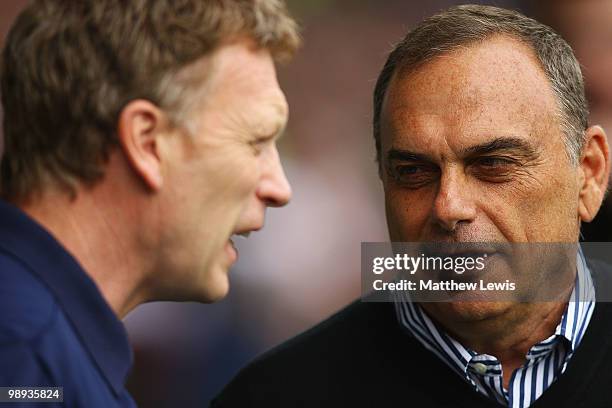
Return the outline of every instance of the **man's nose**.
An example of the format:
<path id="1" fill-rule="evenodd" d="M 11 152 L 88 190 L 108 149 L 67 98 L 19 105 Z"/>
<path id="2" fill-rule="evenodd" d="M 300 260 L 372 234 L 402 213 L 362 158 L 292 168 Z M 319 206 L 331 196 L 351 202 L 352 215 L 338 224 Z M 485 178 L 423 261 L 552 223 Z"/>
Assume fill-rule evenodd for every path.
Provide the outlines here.
<path id="1" fill-rule="evenodd" d="M 260 183 L 257 190 L 257 194 L 260 200 L 264 201 L 267 206 L 276 207 L 281 207 L 285 205 L 290 201 L 292 194 L 291 187 L 284 172 L 277 149 L 275 146 L 270 155 Z"/>
<path id="2" fill-rule="evenodd" d="M 446 232 L 454 232 L 459 223 L 468 223 L 474 221 L 476 213 L 475 197 L 471 194 L 469 186 L 464 174 L 457 169 L 446 172 L 441 177 L 438 191 L 435 199 L 433 211 L 433 221 Z"/>

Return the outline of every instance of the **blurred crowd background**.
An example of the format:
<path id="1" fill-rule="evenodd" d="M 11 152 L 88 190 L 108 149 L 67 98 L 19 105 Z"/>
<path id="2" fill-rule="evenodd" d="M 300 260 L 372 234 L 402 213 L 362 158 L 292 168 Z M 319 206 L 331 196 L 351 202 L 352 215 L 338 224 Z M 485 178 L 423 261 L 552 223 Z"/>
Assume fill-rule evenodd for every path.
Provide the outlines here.
<path id="1" fill-rule="evenodd" d="M 466 2 L 437 0 L 419 1 L 393 0 L 289 0 L 288 6 L 303 28 L 304 47 L 292 63 L 279 68 L 280 81 L 290 104 L 290 123 L 280 145 L 284 164 L 295 196 L 287 208 L 269 210 L 265 229 L 238 243 L 241 258 L 231 272 L 232 291 L 224 301 L 214 305 L 157 303 L 142 306 L 127 317 L 126 323 L 135 352 L 135 366 L 129 381 L 129 388 L 140 407 L 203 407 L 241 367 L 254 357 L 284 340 L 306 329 L 358 297 L 360 293 L 360 242 L 387 240 L 382 192 L 377 176 L 371 130 L 371 95 L 376 78 L 390 48 L 418 21 L 445 7 Z M 557 28 L 574 47 L 585 74 L 593 122 L 602 124 L 612 135 L 612 0 L 499 1 L 481 3 L 518 9 Z M 608 200 L 597 222 L 583 230 L 586 241 L 608 241 L 612 234 L 612 204 Z M 3 40 L 12 21 L 26 2 L 22 0 L 1 0 L 0 5 L 0 33 Z"/>

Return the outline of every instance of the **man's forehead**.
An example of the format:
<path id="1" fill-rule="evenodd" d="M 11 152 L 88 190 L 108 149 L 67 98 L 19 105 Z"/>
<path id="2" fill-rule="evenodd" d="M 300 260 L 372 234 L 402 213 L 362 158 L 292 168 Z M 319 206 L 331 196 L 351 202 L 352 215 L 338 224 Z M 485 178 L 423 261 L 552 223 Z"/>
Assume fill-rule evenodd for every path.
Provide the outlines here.
<path id="1" fill-rule="evenodd" d="M 286 99 L 277 81 L 275 66 L 269 51 L 255 47 L 249 40 L 242 40 L 224 46 L 217 50 L 212 60 L 211 77 L 209 81 L 209 102 L 223 107 L 225 111 L 232 110 L 232 115 L 245 116 L 251 121 L 258 123 L 265 119 L 266 123 L 283 125 L 288 115 L 288 107 Z"/>
<path id="2" fill-rule="evenodd" d="M 523 43 L 508 36 L 495 36 L 484 41 L 463 47 L 435 58 L 411 72 L 396 72 L 387 91 L 381 116 L 381 130 L 384 145 L 385 133 L 396 134 L 417 133 L 419 137 L 424 134 L 458 132 L 464 135 L 495 131 L 517 135 L 528 134 L 538 125 L 555 117 L 557 108 L 555 96 L 547 78 L 533 51 Z"/>

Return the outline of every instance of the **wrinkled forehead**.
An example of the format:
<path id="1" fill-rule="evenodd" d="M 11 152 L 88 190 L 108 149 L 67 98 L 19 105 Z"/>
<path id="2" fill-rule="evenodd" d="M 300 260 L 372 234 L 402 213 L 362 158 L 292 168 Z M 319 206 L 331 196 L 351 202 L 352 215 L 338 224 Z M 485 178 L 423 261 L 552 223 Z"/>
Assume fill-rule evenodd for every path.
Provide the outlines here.
<path id="1" fill-rule="evenodd" d="M 234 84 L 254 90 L 261 88 L 269 88 L 278 84 L 276 76 L 276 68 L 274 60 L 271 53 L 268 49 L 260 47 L 251 40 L 247 39 L 241 39 L 227 44 L 216 51 L 213 60 L 215 68 L 214 76 L 218 81 L 220 86 L 230 86 Z"/>
<path id="2" fill-rule="evenodd" d="M 245 129 L 249 129 L 258 133 L 274 133 L 285 126 L 288 116 L 288 107 L 286 99 L 277 79 L 275 64 L 269 51 L 256 47 L 249 41 L 239 41 L 224 46 L 217 50 L 208 61 L 206 78 L 200 92 L 201 96 L 196 102 L 202 108 L 198 111 L 205 113 L 208 124 L 239 126 Z"/>
<path id="3" fill-rule="evenodd" d="M 274 61 L 269 50 L 252 47 L 247 48 L 243 46 L 236 49 L 229 46 L 225 55 L 221 55 L 218 59 L 217 70 L 217 89 L 218 93 L 232 99 L 233 104 L 237 109 L 251 112 L 258 115 L 264 115 L 276 120 L 285 121 L 288 113 L 288 108 L 285 96 L 278 83 Z"/>
<path id="4" fill-rule="evenodd" d="M 410 72 L 400 69 L 394 74 L 386 94 L 381 114 L 381 141 L 383 148 L 389 145 L 391 139 L 399 135 L 404 143 L 423 141 L 424 137 L 433 133 L 443 134 L 447 143 L 463 143 L 465 138 L 477 138 L 486 133 L 502 133 L 525 137 L 535 137 L 540 129 L 548 128 L 557 122 L 557 104 L 551 85 L 535 54 L 528 45 L 507 36 L 495 36 L 481 42 L 461 47 L 449 53 L 439 56 Z M 406 138 L 405 135 L 423 136 L 419 138 Z"/>

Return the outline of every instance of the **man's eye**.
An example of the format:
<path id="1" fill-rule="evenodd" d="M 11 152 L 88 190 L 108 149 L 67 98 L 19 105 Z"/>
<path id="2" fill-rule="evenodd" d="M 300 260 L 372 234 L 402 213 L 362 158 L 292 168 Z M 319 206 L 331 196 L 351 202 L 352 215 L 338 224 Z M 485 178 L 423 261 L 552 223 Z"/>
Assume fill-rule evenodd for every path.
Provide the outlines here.
<path id="1" fill-rule="evenodd" d="M 273 138 L 259 138 L 250 142 L 251 147 L 252 147 L 254 152 L 256 155 L 260 155 L 272 139 Z"/>
<path id="2" fill-rule="evenodd" d="M 516 163 L 514 161 L 506 158 L 496 157 L 483 157 L 478 159 L 473 163 L 479 166 L 486 167 L 499 167 L 510 166 Z"/>
<path id="3" fill-rule="evenodd" d="M 474 174 L 478 177 L 486 181 L 495 182 L 505 182 L 511 180 L 514 173 L 518 165 L 517 161 L 509 158 L 501 157 L 482 157 L 473 161 L 470 166 Z"/>
<path id="4" fill-rule="evenodd" d="M 398 166 L 397 168 L 397 172 L 398 174 L 403 176 L 412 175 L 418 174 L 418 173 L 423 171 L 422 167 L 416 166 Z"/>
<path id="5" fill-rule="evenodd" d="M 430 166 L 420 165 L 405 165 L 397 165 L 389 167 L 389 173 L 396 183 L 408 188 L 419 188 L 427 184 L 436 178 L 438 171 Z"/>

